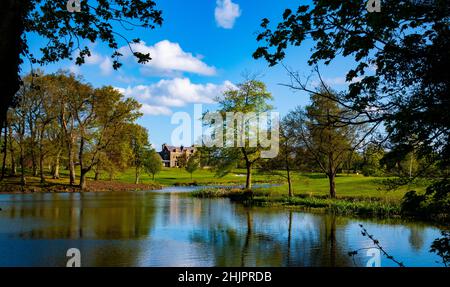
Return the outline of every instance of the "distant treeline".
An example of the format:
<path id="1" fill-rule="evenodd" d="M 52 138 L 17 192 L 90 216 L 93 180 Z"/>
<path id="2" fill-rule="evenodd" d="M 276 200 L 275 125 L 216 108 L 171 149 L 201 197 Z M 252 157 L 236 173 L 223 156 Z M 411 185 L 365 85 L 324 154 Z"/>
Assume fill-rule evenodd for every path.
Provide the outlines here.
<path id="1" fill-rule="evenodd" d="M 67 169 L 71 185 L 79 185 L 82 189 L 86 189 L 86 176 L 88 172 L 94 172 L 97 179 L 102 171 L 108 173 L 111 179 L 116 172 L 132 166 L 136 167 L 137 181 L 140 169 L 143 165 L 143 155 L 149 157 L 149 153 L 154 152 L 149 145 L 147 130 L 134 122 L 141 116 L 139 103 L 131 98 L 126 98 L 111 86 L 95 88 L 74 75 L 64 72 L 46 75 L 38 71 L 24 77 L 14 107 L 8 110 L 7 125 L 3 130 L 1 142 L 2 162 L 1 177 L 10 176 L 20 176 L 22 185 L 26 184 L 26 173 L 30 172 L 34 176 L 40 177 L 42 184 L 48 177 L 59 179 L 61 168 Z"/>

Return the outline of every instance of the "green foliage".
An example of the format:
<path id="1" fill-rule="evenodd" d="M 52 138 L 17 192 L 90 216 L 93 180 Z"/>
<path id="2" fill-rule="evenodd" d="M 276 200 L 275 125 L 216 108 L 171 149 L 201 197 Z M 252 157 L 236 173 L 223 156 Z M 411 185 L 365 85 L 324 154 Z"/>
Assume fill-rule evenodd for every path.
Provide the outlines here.
<path id="1" fill-rule="evenodd" d="M 194 154 L 195 155 L 190 156 L 189 159 L 188 159 L 185 167 L 186 171 L 190 173 L 191 174 L 191 178 L 192 180 L 192 175 L 200 166 L 200 164 L 198 156 Z"/>
<path id="2" fill-rule="evenodd" d="M 339 97 L 339 101 L 358 113 L 368 116 L 368 122 L 385 125 L 389 138 L 392 153 L 404 160 L 412 151 L 417 159 L 426 158 L 427 163 L 434 163 L 442 169 L 448 169 L 450 162 L 450 114 L 442 111 L 449 111 L 450 77 L 448 66 L 450 66 L 450 21 L 448 1 L 444 0 L 433 1 L 433 5 L 421 5 L 415 1 L 384 1 L 381 13 L 369 13 L 366 9 L 366 1 L 326 1 L 314 0 L 312 5 L 301 5 L 296 10 L 286 9 L 280 23 L 273 29 L 268 19 L 263 19 L 261 25 L 262 31 L 256 38 L 262 45 L 253 53 L 255 58 L 264 58 L 273 66 L 284 59 L 289 46 L 303 46 L 308 38 L 314 42 L 308 63 L 313 66 L 322 63 L 329 64 L 340 55 L 353 59 L 356 65 L 347 71 L 346 78 L 350 89 Z M 414 161 L 404 162 L 403 169 L 409 172 Z M 374 168 L 368 168 L 368 173 L 372 172 Z M 397 166 L 401 167 L 400 159 Z"/>
<path id="3" fill-rule="evenodd" d="M 42 184 L 45 180 L 46 164 L 51 165 L 54 170 L 64 163 L 70 168 L 70 183 L 75 185 L 75 161 L 80 168 L 80 184 L 84 189 L 86 182 L 86 174 L 95 168 L 97 175 L 102 171 L 107 171 L 111 180 L 117 172 L 125 170 L 130 164 L 133 149 L 128 139 L 136 119 L 141 116 L 140 105 L 136 100 L 129 98 L 125 99 L 123 95 L 110 86 L 94 88 L 89 84 L 71 74 L 63 72 L 47 75 L 40 73 L 26 76 L 20 90 L 20 100 L 17 107 L 8 114 L 8 128 L 11 137 L 18 146 L 20 151 L 18 155 L 22 178 L 25 178 L 24 173 L 29 161 L 35 177 L 39 169 Z M 9 151 L 12 157 L 10 161 L 12 166 L 16 156 L 12 147 Z M 60 177 L 53 171 L 52 178 Z"/>
<path id="4" fill-rule="evenodd" d="M 291 205 L 302 206 L 314 208 L 323 208 L 330 211 L 340 214 L 351 214 L 379 216 L 395 216 L 400 214 L 400 209 L 398 205 L 393 203 L 386 202 L 380 201 L 360 200 L 342 199 L 335 200 L 319 198 L 310 197 L 300 198 L 296 197 L 291 199 L 287 199 L 283 204 Z"/>
<path id="5" fill-rule="evenodd" d="M 227 197 L 240 202 L 251 205 L 262 205 L 264 206 L 279 205 L 309 209 L 319 209 L 340 214 L 344 214 L 348 215 L 353 214 L 368 216 L 396 216 L 400 215 L 400 208 L 398 204 L 379 200 L 360 199 L 356 198 L 332 199 L 320 197 L 302 196 L 286 197 L 288 196 L 273 196 L 261 190 L 255 190 L 252 194 L 239 189 L 217 188 L 210 188 L 208 189 L 203 189 L 192 192 L 191 195 L 195 197 L 206 198 L 217 198 Z"/>
<path id="6" fill-rule="evenodd" d="M 373 144 L 368 144 L 364 150 L 362 158 L 363 162 L 362 163 L 361 172 L 366 176 L 384 176 L 384 171 L 381 165 L 381 161 L 384 156 L 385 152 L 380 146 Z"/>
<path id="7" fill-rule="evenodd" d="M 255 140 L 257 136 L 251 132 L 251 129 L 245 128 L 250 126 L 251 122 L 261 113 L 268 111 L 273 107 L 266 102 L 272 100 L 272 95 L 267 91 L 266 86 L 263 82 L 251 79 L 239 84 L 236 89 L 232 88 L 224 92 L 223 96 L 218 98 L 219 109 L 218 112 L 226 119 L 226 113 L 233 113 L 237 117 L 228 123 L 227 119 L 223 122 L 223 126 L 217 126 L 217 122 L 209 124 L 216 129 L 226 130 L 226 133 L 232 133 L 235 140 L 232 147 L 224 147 L 226 148 L 214 147 L 209 154 L 211 157 L 210 163 L 216 170 L 217 176 L 224 176 L 230 172 L 242 162 L 244 163 L 247 169 L 247 179 L 246 188 L 251 188 L 251 170 L 255 163 L 261 159 L 261 154 L 262 146 L 252 147 L 250 141 Z"/>
<path id="8" fill-rule="evenodd" d="M 155 9 L 155 1 L 109 1 L 99 0 L 92 6 L 81 2 L 81 13 L 67 13 L 66 2 L 37 0 L 31 1 L 29 6 L 23 8 L 27 10 L 23 15 L 23 22 L 27 32 L 33 32 L 42 37 L 47 39 L 47 45 L 41 48 L 42 58 L 37 58 L 29 53 L 27 42 L 23 43 L 24 52 L 31 58 L 32 62 L 42 64 L 72 57 L 73 48 L 81 50 L 76 59 L 76 64 L 83 64 L 86 57 L 91 55 L 89 48 L 76 46 L 83 39 L 88 40 L 93 43 L 97 41 L 105 42 L 114 50 L 113 57 L 113 66 L 116 70 L 121 65 L 118 59 L 121 55 L 118 49 L 117 37 L 122 37 L 113 28 L 112 22 L 122 24 L 136 19 L 139 24 L 134 26 L 150 29 L 154 29 L 156 25 L 162 25 L 162 11 Z M 149 54 L 134 53 L 139 62 L 146 62 L 152 59 Z M 139 38 L 129 42 L 140 42 Z M 64 23 L 64 25 L 58 25 L 54 23 Z"/>
<path id="9" fill-rule="evenodd" d="M 144 167 L 145 162 L 151 148 L 148 137 L 148 131 L 143 127 L 139 125 L 135 124 L 131 124 L 127 126 L 128 134 L 129 144 L 132 151 L 132 161 L 131 165 L 135 167 L 135 183 L 139 183 L 140 179 L 141 171 Z"/>
<path id="10" fill-rule="evenodd" d="M 182 155 L 177 158 L 178 163 L 178 167 L 183 168 L 185 168 L 187 165 L 188 158 L 186 154 L 184 152 Z"/>
<path id="11" fill-rule="evenodd" d="M 14 104 L 14 96 L 20 85 L 19 67 L 24 58 L 41 65 L 58 61 L 62 59 L 72 59 L 73 55 L 77 54 L 75 62 L 79 65 L 85 63 L 85 58 L 92 55 L 88 45 L 81 46 L 86 41 L 93 43 L 98 42 L 104 42 L 111 50 L 112 65 L 115 70 L 121 66 L 119 59 L 122 55 L 118 40 L 126 40 L 126 44 L 137 43 L 139 39 L 128 40 L 120 33 L 120 27 L 126 30 L 136 27 L 147 29 L 154 29 L 156 25 L 161 25 L 163 20 L 161 11 L 155 8 L 155 1 L 132 0 L 118 0 L 108 1 L 104 0 L 90 1 L 81 1 L 81 13 L 71 13 L 67 11 L 67 1 L 51 1 L 35 0 L 31 1 L 17 0 L 5 0 L 1 15 L 1 19 L 7 19 L 2 27 L 0 39 L 2 43 L 10 43 L 1 50 L 0 63 L 6 76 L 1 78 L 1 84 L 5 97 L 0 109 L 0 124 L 2 128 L 8 108 Z M 31 53 L 25 32 L 37 35 L 43 39 L 37 43 L 45 43 L 39 49 L 39 55 Z M 131 51 L 140 64 L 151 60 L 150 54 Z"/>
<path id="12" fill-rule="evenodd" d="M 162 169 L 162 165 L 161 158 L 156 151 L 152 150 L 149 151 L 146 151 L 144 154 L 145 159 L 144 160 L 144 167 L 146 172 L 153 175 L 152 176 L 153 180 L 155 179 L 155 175 L 161 171 Z"/>
<path id="13" fill-rule="evenodd" d="M 435 253 L 442 258 L 442 263 L 447 267 L 449 266 L 450 262 L 450 231 L 442 231 L 441 234 L 442 237 L 438 238 L 434 240 L 431 246 L 430 252 L 431 252 Z"/>
<path id="14" fill-rule="evenodd" d="M 429 186 L 424 194 L 420 194 L 415 191 L 411 191 L 405 194 L 402 203 L 402 213 L 409 215 L 418 216 L 426 218 L 438 217 L 447 220 L 450 216 L 450 181 L 445 180 L 443 181 L 439 181 Z"/>
<path id="15" fill-rule="evenodd" d="M 285 124 L 290 138 L 297 138 L 297 142 L 301 142 L 314 160 L 317 166 L 322 172 L 326 174 L 330 181 L 330 196 L 335 198 L 336 194 L 334 180 L 338 171 L 342 168 L 343 164 L 360 142 L 360 137 L 359 130 L 363 125 L 355 127 L 340 123 L 340 119 L 352 116 L 352 112 L 345 107 L 339 104 L 337 100 L 337 93 L 323 85 L 318 88 L 316 92 L 311 93 L 311 104 L 307 106 L 303 109 L 299 107 L 289 113 L 285 119 Z"/>

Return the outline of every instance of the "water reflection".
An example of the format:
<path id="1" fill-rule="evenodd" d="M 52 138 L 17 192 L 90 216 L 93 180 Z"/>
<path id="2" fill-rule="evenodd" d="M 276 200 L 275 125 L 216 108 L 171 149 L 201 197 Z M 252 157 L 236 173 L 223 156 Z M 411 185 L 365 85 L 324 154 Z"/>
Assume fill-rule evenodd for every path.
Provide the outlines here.
<path id="1" fill-rule="evenodd" d="M 65 266 L 65 250 L 72 247 L 80 248 L 82 255 L 82 265 L 87 266 L 345 266 L 364 265 L 368 258 L 363 254 L 358 255 L 354 261 L 347 255 L 348 251 L 371 246 L 371 242 L 361 236 L 358 225 L 362 220 L 326 215 L 321 215 L 267 208 L 247 208 L 238 204 L 232 204 L 226 199 L 195 199 L 184 194 L 144 192 L 126 192 L 118 193 L 52 194 L 0 195 L 0 247 L 0 266 Z M 431 241 L 439 235 L 439 230 L 431 226 L 391 221 L 362 221 L 366 228 L 377 237 L 385 248 L 408 266 L 433 266 L 438 259 L 428 252 Z M 394 266 L 391 262 L 383 259 L 382 266 Z"/>
<path id="2" fill-rule="evenodd" d="M 12 234 L 23 239 L 130 239 L 136 239 L 148 235 L 152 226 L 155 209 L 150 197 L 142 196 L 135 196 L 103 194 L 55 194 L 50 197 L 46 194 L 40 194 L 31 198 L 25 195 L 23 200 L 14 195 L 9 207 L 5 208 L 1 215 L 21 224 L 13 229 L 19 228 L 20 232 Z"/>

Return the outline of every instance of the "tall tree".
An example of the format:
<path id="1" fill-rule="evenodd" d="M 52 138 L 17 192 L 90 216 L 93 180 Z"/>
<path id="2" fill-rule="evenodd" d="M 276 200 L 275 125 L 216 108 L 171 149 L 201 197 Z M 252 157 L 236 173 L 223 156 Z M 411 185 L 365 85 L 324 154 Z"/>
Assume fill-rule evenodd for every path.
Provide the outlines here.
<path id="1" fill-rule="evenodd" d="M 86 187 L 86 175 L 93 167 L 97 165 L 100 158 L 101 152 L 105 150 L 113 143 L 116 136 L 120 136 L 118 132 L 122 131 L 124 126 L 133 122 L 141 115 L 139 112 L 140 105 L 136 100 L 129 98 L 123 100 L 123 95 L 112 87 L 108 86 L 93 90 L 84 84 L 84 88 L 79 86 L 78 91 L 80 98 L 74 112 L 80 134 L 78 158 L 80 169 L 80 186 L 83 191 Z"/>
<path id="2" fill-rule="evenodd" d="M 4 132 L 2 140 L 2 152 L 3 154 L 1 172 L 0 181 L 2 181 L 4 179 L 6 171 L 6 166 L 8 150 L 8 122 L 6 121 L 5 123 Z M 1 129 L 0 129 L 1 132 L 3 130 Z M 0 131 L 0 135 L 1 137 L 1 133 Z"/>
<path id="3" fill-rule="evenodd" d="M 105 171 L 108 173 L 110 181 L 114 179 L 114 175 L 118 172 L 123 171 L 130 166 L 131 159 L 133 158 L 133 153 L 130 144 L 129 139 L 130 135 L 129 124 L 122 126 L 111 139 L 111 143 L 106 146 L 103 150 L 100 150 L 98 158 L 97 164 L 93 167 L 95 172 L 95 179 L 98 180 L 100 176 L 100 171 Z"/>
<path id="4" fill-rule="evenodd" d="M 346 159 L 346 156 L 359 146 L 363 141 L 358 131 L 351 126 L 341 124 L 338 119 L 351 111 L 347 111 L 334 100 L 335 94 L 326 87 L 322 86 L 319 90 L 318 94 L 311 95 L 311 103 L 303 111 L 300 107 L 286 115 L 286 125 L 290 126 L 293 135 L 297 135 L 314 158 L 316 163 L 329 179 L 329 194 L 331 198 L 336 198 L 336 193 L 335 178 L 339 170 Z"/>
<path id="5" fill-rule="evenodd" d="M 262 172 L 277 176 L 286 179 L 288 186 L 288 194 L 290 198 L 295 194 L 292 186 L 292 171 L 299 168 L 298 154 L 300 156 L 301 147 L 298 140 L 295 140 L 299 137 L 294 133 L 297 131 L 287 117 L 281 123 L 279 141 L 279 151 L 277 156 L 261 163 L 260 168 Z"/>
<path id="6" fill-rule="evenodd" d="M 356 112 L 367 115 L 367 121 L 384 123 L 395 153 L 405 156 L 414 150 L 417 157 L 430 157 L 444 169 L 450 167 L 450 114 L 441 112 L 450 110 L 450 72 L 447 68 L 450 64 L 450 7 L 447 0 L 417 1 L 407 1 L 387 0 L 381 2 L 381 12 L 371 13 L 366 10 L 366 0 L 352 1 L 328 1 L 314 0 L 312 5 L 300 5 L 296 10 L 286 9 L 281 22 L 272 30 L 269 19 L 263 19 L 261 25 L 263 30 L 256 38 L 262 43 L 252 56 L 256 58 L 265 58 L 272 66 L 284 60 L 288 46 L 304 46 L 307 39 L 312 39 L 314 44 L 308 62 L 311 66 L 321 63 L 330 64 L 337 56 L 351 57 L 355 64 L 347 72 L 346 79 L 349 84 L 348 92 L 337 100 L 351 108 Z"/>
<path id="7" fill-rule="evenodd" d="M 148 156 L 148 152 L 150 149 L 150 145 L 148 137 L 148 131 L 143 127 L 136 124 L 132 124 L 128 126 L 130 144 L 132 152 L 132 164 L 135 169 L 135 184 L 138 184 L 140 181 L 140 177 L 145 164 L 146 156 Z"/>
<path id="8" fill-rule="evenodd" d="M 147 150 L 145 153 L 144 166 L 147 173 L 152 174 L 152 179 L 154 180 L 155 179 L 155 175 L 161 171 L 162 169 L 162 165 L 161 158 L 156 151 L 152 149 L 153 150 Z"/>
<path id="9" fill-rule="evenodd" d="M 180 168 L 185 168 L 187 164 L 188 160 L 188 157 L 186 153 L 182 153 L 182 155 L 178 156 L 177 159 L 177 166 Z"/>
<path id="10" fill-rule="evenodd" d="M 69 175 L 69 179 L 70 185 L 75 185 L 76 178 L 75 163 L 75 152 L 78 129 L 76 121 L 77 102 L 80 95 L 78 91 L 79 81 L 73 74 L 69 74 L 62 72 L 60 72 L 51 76 L 51 81 L 55 84 L 50 87 L 50 91 L 53 95 L 55 100 L 55 105 L 58 112 L 58 119 L 62 132 L 62 137 L 66 147 Z"/>
<path id="11" fill-rule="evenodd" d="M 216 166 L 218 175 L 223 176 L 229 173 L 239 162 L 243 161 L 246 169 L 246 178 L 245 189 L 251 189 L 252 185 L 252 169 L 257 162 L 261 160 L 261 152 L 263 148 L 257 141 L 255 126 L 259 115 L 272 109 L 271 105 L 267 103 L 272 97 L 271 93 L 267 91 L 266 86 L 263 82 L 253 79 L 249 79 L 237 85 L 237 88 L 231 88 L 224 92 L 223 96 L 218 98 L 218 103 L 220 107 L 218 111 L 225 120 L 222 126 L 214 128 L 219 129 L 224 129 L 226 134 L 232 134 L 234 142 L 227 144 L 235 145 L 216 149 L 213 154 L 215 159 L 213 164 Z M 234 116 L 231 120 L 227 117 L 227 113 Z"/>
<path id="12" fill-rule="evenodd" d="M 21 99 L 19 103 L 17 108 L 8 115 L 9 121 L 14 131 L 15 136 L 14 138 L 17 143 L 19 151 L 19 155 L 20 173 L 21 178 L 20 182 L 22 187 L 26 184 L 25 168 L 26 144 L 26 131 L 27 127 L 26 124 L 27 112 L 29 105 L 28 99 L 26 95 L 29 91 L 29 86 L 23 85 L 19 91 L 21 94 Z"/>
<path id="13" fill-rule="evenodd" d="M 47 132 L 50 125 L 55 122 L 58 115 L 58 113 L 54 106 L 55 99 L 52 97 L 56 96 L 50 92 L 51 90 L 48 86 L 53 84 L 50 77 L 44 76 L 42 72 L 37 78 L 33 80 L 34 90 L 31 96 L 37 99 L 39 108 L 35 114 L 35 127 L 37 140 L 37 144 L 39 167 L 39 174 L 41 183 L 45 183 L 44 168 L 44 160 L 50 151 L 49 142 L 49 138 Z"/>
<path id="14" fill-rule="evenodd" d="M 383 172 L 381 164 L 381 160 L 385 153 L 384 149 L 379 146 L 379 145 L 371 143 L 366 146 L 362 154 L 362 173 L 367 176 L 379 176 L 383 174 Z"/>
<path id="15" fill-rule="evenodd" d="M 190 173 L 191 179 L 192 181 L 192 176 L 195 171 L 200 167 L 200 162 L 199 157 L 195 154 L 193 155 L 191 155 L 187 161 L 186 164 L 185 168 L 188 173 Z"/>
<path id="16" fill-rule="evenodd" d="M 125 40 L 126 44 L 130 42 L 120 32 L 116 27 L 122 27 L 128 29 L 138 26 L 147 29 L 154 29 L 156 25 L 162 25 L 162 12 L 155 8 L 156 4 L 154 1 L 140 0 L 113 0 L 81 1 L 81 12 L 72 13 L 67 10 L 67 0 L 3 0 L 0 5 L 0 65 L 3 71 L 3 75 L 0 80 L 0 89 L 2 93 L 2 99 L 0 103 L 0 127 L 4 127 L 7 109 L 14 104 L 14 98 L 20 86 L 20 66 L 25 58 L 29 59 L 31 63 L 44 64 L 67 58 L 71 59 L 77 50 L 76 64 L 84 64 L 85 57 L 91 55 L 88 46 L 80 46 L 84 39 L 93 43 L 99 41 L 105 42 L 112 50 L 113 68 L 118 69 L 121 64 L 119 60 L 120 55 L 118 39 Z M 27 37 L 31 32 L 43 38 L 44 46 L 39 49 L 43 57 L 38 57 L 30 51 Z M 150 55 L 132 51 L 141 64 L 150 60 Z M 132 42 L 139 42 L 139 39 L 133 39 Z"/>

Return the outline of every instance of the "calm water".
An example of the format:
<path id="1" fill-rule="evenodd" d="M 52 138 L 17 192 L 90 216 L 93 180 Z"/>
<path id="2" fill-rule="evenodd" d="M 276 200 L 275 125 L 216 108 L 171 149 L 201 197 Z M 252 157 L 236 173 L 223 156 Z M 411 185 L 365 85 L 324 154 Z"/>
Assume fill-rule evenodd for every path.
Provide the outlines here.
<path id="1" fill-rule="evenodd" d="M 67 249 L 74 247 L 80 249 L 82 266 L 364 266 L 369 258 L 363 251 L 353 260 L 347 255 L 348 251 L 372 246 L 370 241 L 361 235 L 358 224 L 362 223 L 392 255 L 409 266 L 441 266 L 436 262 L 439 258 L 428 252 L 431 243 L 439 234 L 439 229 L 432 226 L 418 223 L 402 223 L 394 221 L 375 221 L 266 208 L 247 208 L 239 204 L 230 203 L 228 199 L 194 199 L 176 191 L 190 190 L 194 188 L 173 188 L 158 192 L 148 192 L 0 195 L 0 251 L 0 266 L 65 266 Z M 382 258 L 381 266 L 394 266 L 389 260 Z"/>

